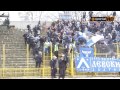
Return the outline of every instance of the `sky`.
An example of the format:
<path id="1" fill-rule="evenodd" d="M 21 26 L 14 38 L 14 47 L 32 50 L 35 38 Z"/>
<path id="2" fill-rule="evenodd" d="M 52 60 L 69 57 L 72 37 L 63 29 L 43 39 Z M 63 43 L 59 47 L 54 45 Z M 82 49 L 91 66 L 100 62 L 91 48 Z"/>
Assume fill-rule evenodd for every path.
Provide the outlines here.
<path id="1" fill-rule="evenodd" d="M 32 26 L 30 27 L 34 27 L 37 23 L 39 21 L 40 13 L 41 12 L 42 12 L 40 20 L 43 21 L 50 21 L 57 20 L 58 16 L 59 18 L 59 13 L 63 13 L 63 11 L 31 11 L 34 15 L 35 16 L 37 16 L 37 18 L 35 17 L 33 21 L 32 19 L 32 22 L 27 21 L 26 21 L 21 18 L 20 17 L 20 16 L 24 16 L 24 12 L 26 11 L 0 11 L 0 15 L 4 13 L 6 14 L 10 13 L 9 14 L 10 17 L 9 17 L 11 25 L 15 25 L 15 27 L 22 29 L 26 29 L 26 26 L 29 24 Z M 95 14 L 95 16 L 100 15 L 102 15 L 99 13 L 103 12 L 101 13 L 104 14 L 108 13 L 110 16 L 111 12 L 111 11 L 93 11 Z M 5 18 L 1 18 L 0 16 L 0 24 L 2 24 Z M 117 11 L 117 15 L 120 16 L 120 11 Z M 88 13 L 90 11 L 86 11 L 88 15 Z M 18 21 L 24 21 L 22 23 Z M 38 21 L 37 22 L 33 22 L 34 21 Z M 81 12 L 83 11 L 78 11 Z M 19 14 L 22 13 L 21 15 Z M 79 16 L 81 15 L 80 13 Z M 72 12 L 74 12 L 73 10 Z M 119 20 L 120 22 L 120 19 Z"/>
<path id="2" fill-rule="evenodd" d="M 59 13 L 63 13 L 63 11 L 42 11 L 42 14 L 40 19 L 43 21 L 51 21 L 57 19 L 59 17 Z M 0 11 L 0 15 L 1 14 L 4 12 L 4 13 L 8 13 L 9 12 L 10 17 L 10 21 L 23 21 L 23 19 L 21 19 L 18 13 L 24 13 L 25 11 Z M 39 17 L 41 11 L 31 11 L 38 17 Z M 102 13 L 106 13 L 105 14 L 108 12 L 108 14 L 111 14 L 111 11 L 102 11 Z M 117 11 L 117 15 L 119 15 L 120 17 L 120 11 Z M 95 11 L 93 12 L 96 13 L 97 16 L 97 12 L 98 13 L 101 11 Z M 39 20 L 39 18 L 35 18 L 34 21 Z M 88 11 L 87 10 L 87 12 L 88 12 Z M 1 19 L 1 18 L 0 17 L 0 19 Z"/>
<path id="3" fill-rule="evenodd" d="M 46 20 L 51 21 L 53 20 L 51 19 L 56 19 L 56 16 L 58 19 L 58 13 L 62 13 L 62 11 L 58 12 L 60 11 L 42 11 L 42 15 L 41 16 L 41 20 L 46 21 Z M 18 14 L 19 12 L 24 13 L 25 11 L 0 11 L 0 14 L 4 13 L 3 12 L 7 14 L 9 12 L 10 20 L 11 21 L 23 21 L 19 16 Z M 36 11 L 32 11 L 35 15 L 36 13 L 37 12 L 37 16 L 41 15 L 38 13 L 41 12 L 41 11 L 39 11 L 38 12 Z M 39 20 L 39 18 L 37 19 L 38 20 Z M 35 19 L 35 20 L 36 20 L 36 19 Z"/>

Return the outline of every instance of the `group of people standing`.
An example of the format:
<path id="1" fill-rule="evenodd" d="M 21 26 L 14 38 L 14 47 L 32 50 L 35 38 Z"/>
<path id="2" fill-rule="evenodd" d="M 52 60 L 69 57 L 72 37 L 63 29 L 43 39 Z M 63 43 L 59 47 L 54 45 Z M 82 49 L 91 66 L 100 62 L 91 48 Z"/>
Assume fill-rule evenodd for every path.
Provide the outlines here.
<path id="1" fill-rule="evenodd" d="M 64 79 L 65 77 L 67 66 L 68 63 L 65 59 L 63 54 L 62 57 L 59 59 L 58 60 L 56 56 L 52 57 L 54 58 L 50 61 L 51 73 L 51 78 L 56 78 L 57 70 L 59 73 L 59 79 L 62 79 L 60 78 Z M 57 68 L 57 62 L 58 64 L 59 71 Z"/>
<path id="2" fill-rule="evenodd" d="M 42 49 L 44 40 L 45 39 L 41 38 L 40 34 L 41 30 L 40 26 L 40 22 L 38 22 L 38 26 L 37 24 L 32 30 L 30 26 L 31 25 L 27 25 L 27 30 L 25 34 L 23 36 L 25 41 L 25 45 L 28 44 L 29 46 L 29 51 L 31 51 L 34 57 L 36 64 L 36 68 L 40 68 L 41 66 L 42 60 L 43 62 L 42 57 Z"/>

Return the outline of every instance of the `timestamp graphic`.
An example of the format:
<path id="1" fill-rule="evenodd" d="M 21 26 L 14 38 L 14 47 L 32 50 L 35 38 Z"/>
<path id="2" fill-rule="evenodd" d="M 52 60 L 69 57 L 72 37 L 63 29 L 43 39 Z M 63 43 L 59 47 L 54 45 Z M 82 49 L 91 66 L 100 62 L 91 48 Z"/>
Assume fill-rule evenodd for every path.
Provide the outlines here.
<path id="1" fill-rule="evenodd" d="M 90 21 L 114 21 L 114 17 L 91 17 Z"/>

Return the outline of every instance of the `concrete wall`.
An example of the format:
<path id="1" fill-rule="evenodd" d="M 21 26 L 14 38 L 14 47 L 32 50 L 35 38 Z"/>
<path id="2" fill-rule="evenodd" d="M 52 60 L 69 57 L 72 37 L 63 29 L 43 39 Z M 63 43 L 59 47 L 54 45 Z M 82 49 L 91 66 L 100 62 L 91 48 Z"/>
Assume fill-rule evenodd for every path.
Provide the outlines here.
<path id="1" fill-rule="evenodd" d="M 33 22 L 29 21 L 12 21 L 11 20 L 10 25 L 15 25 L 15 28 L 22 29 L 27 29 L 27 25 L 31 25 L 31 29 L 32 28 L 39 23 L 37 22 L 39 21 L 31 21 Z M 50 26 L 50 23 L 52 22 L 46 22 L 46 26 Z M 0 26 L 2 23 L 4 22 L 0 22 Z M 41 22 L 42 25 L 44 22 Z"/>

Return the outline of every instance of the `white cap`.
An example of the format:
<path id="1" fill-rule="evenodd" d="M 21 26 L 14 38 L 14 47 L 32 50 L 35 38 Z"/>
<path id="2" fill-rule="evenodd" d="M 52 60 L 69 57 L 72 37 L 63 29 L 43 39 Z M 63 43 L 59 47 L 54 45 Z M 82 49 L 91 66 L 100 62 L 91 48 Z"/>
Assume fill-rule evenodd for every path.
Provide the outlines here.
<path id="1" fill-rule="evenodd" d="M 53 55 L 53 59 L 56 59 L 58 57 L 54 56 Z"/>
<path id="2" fill-rule="evenodd" d="M 42 52 L 40 50 L 39 53 L 40 54 L 42 55 Z"/>
<path id="3" fill-rule="evenodd" d="M 64 54 L 61 55 L 64 56 Z"/>

